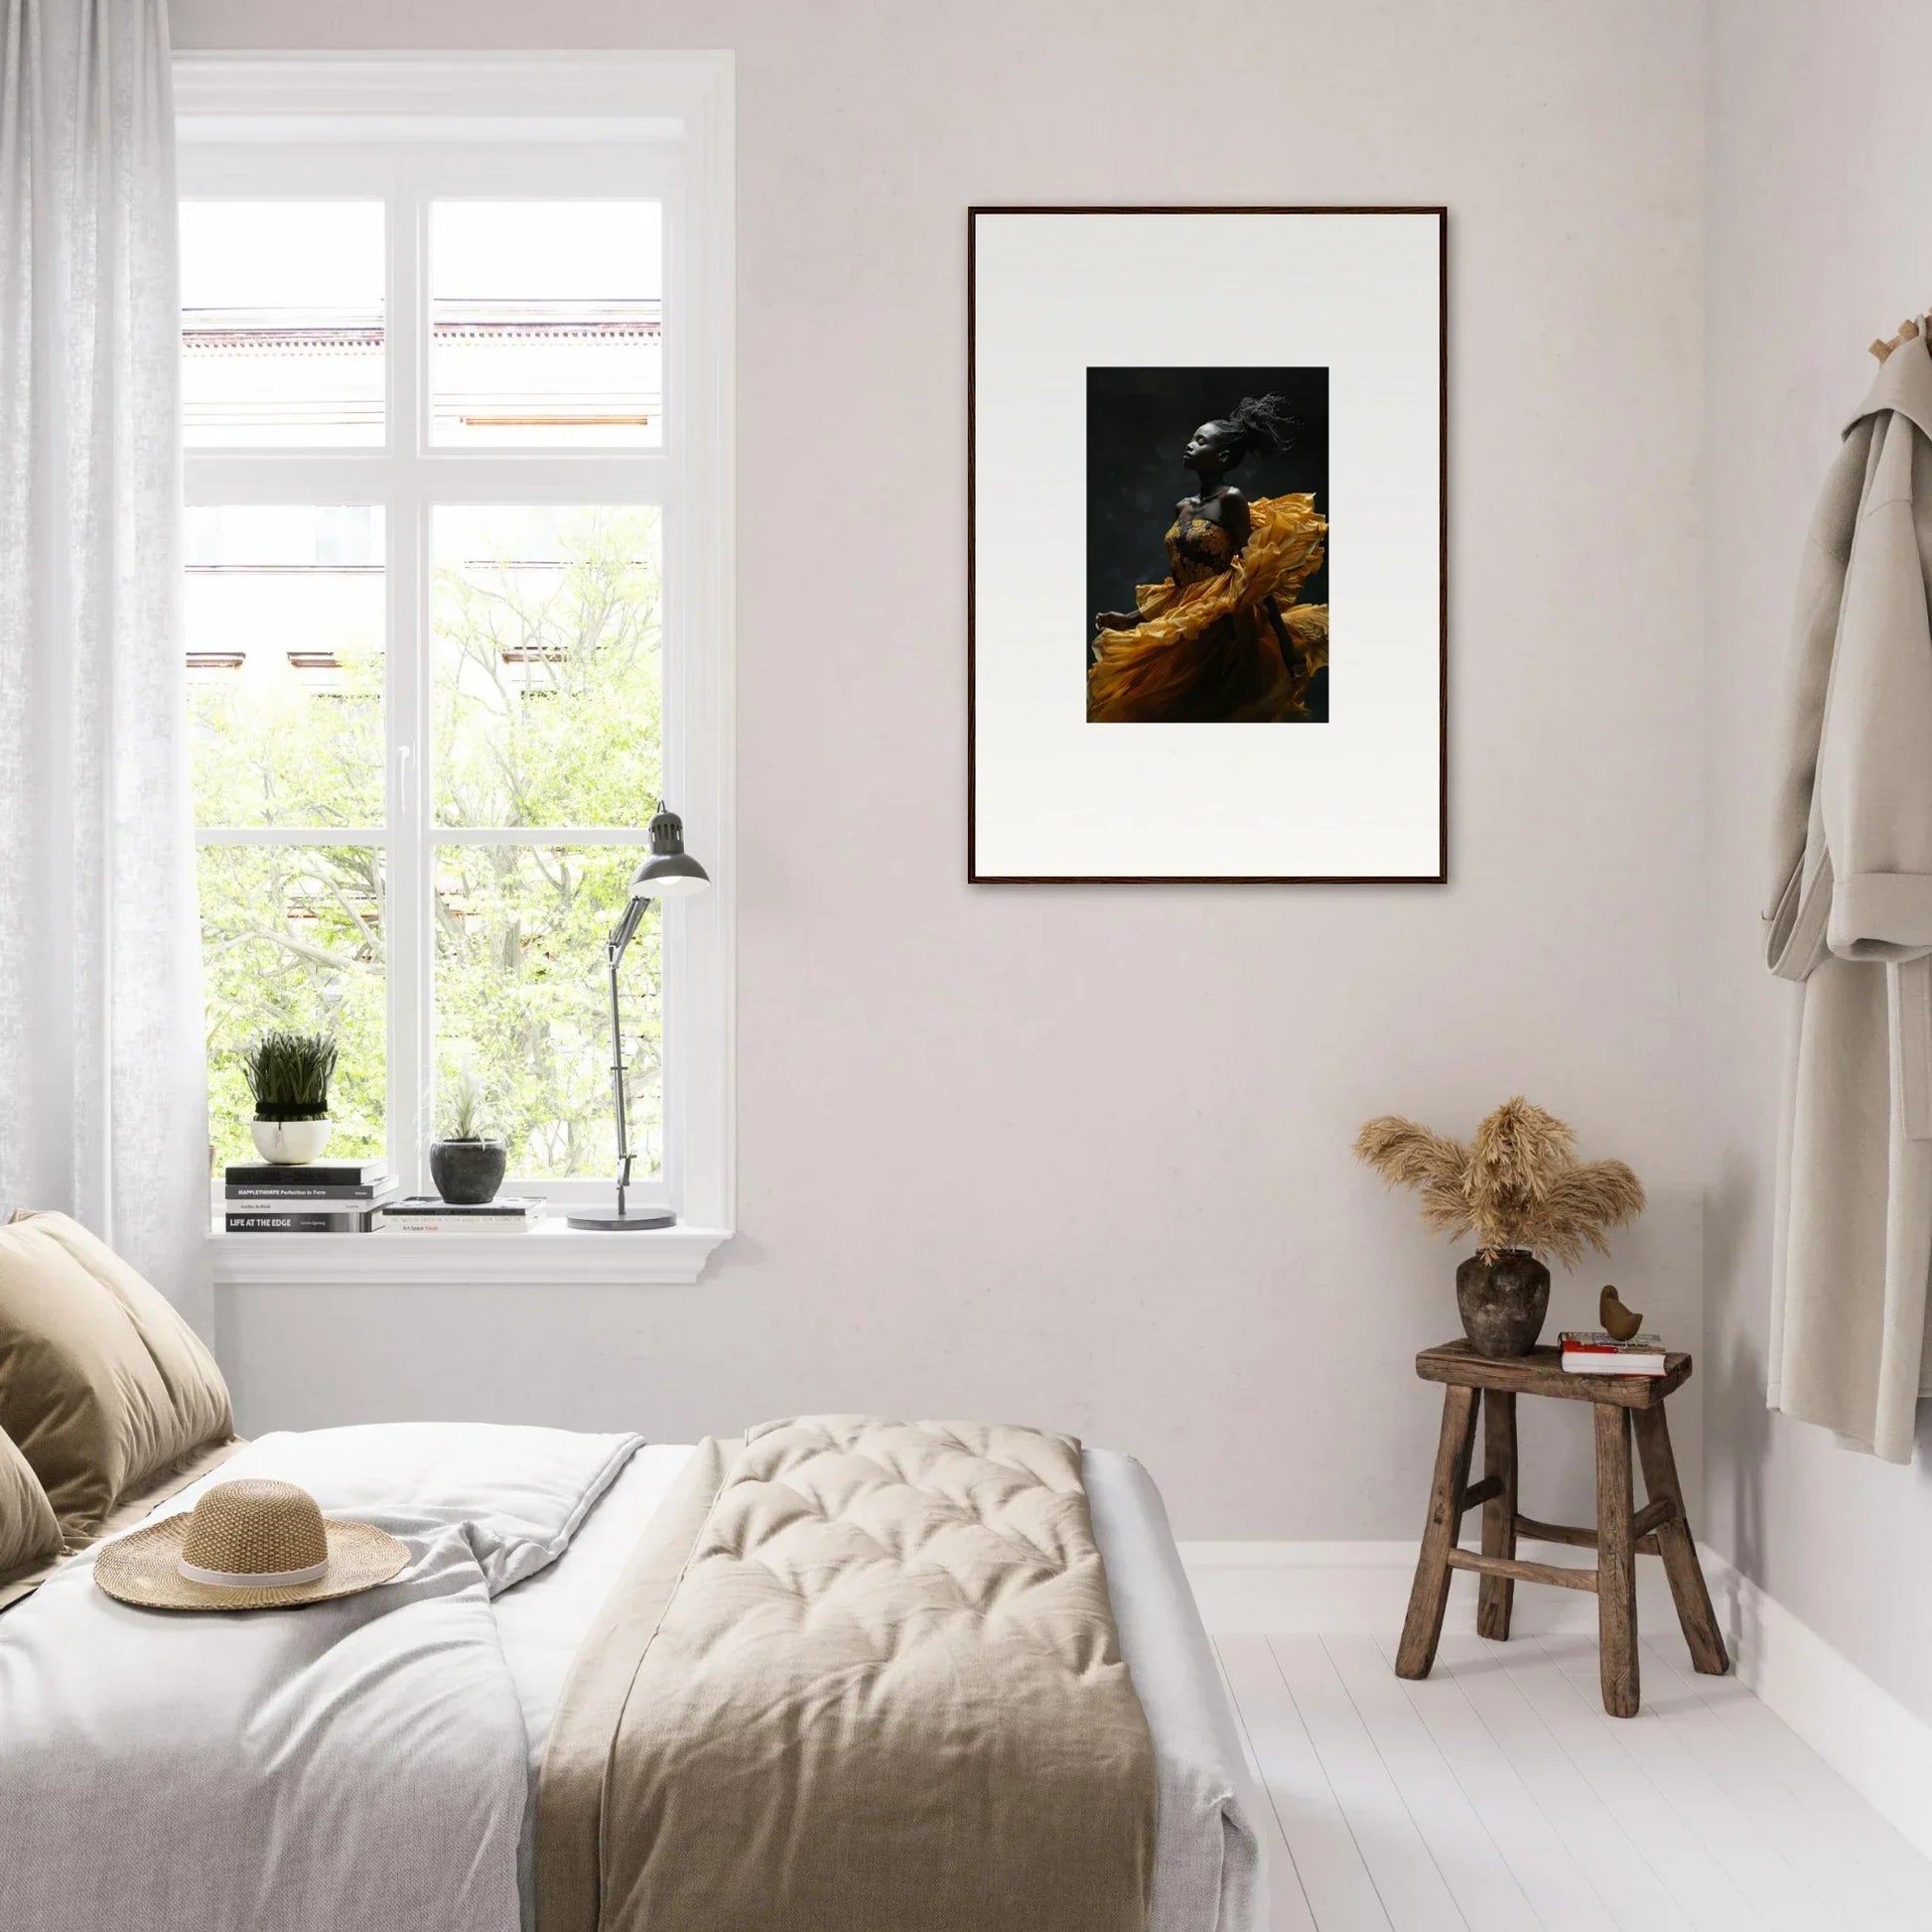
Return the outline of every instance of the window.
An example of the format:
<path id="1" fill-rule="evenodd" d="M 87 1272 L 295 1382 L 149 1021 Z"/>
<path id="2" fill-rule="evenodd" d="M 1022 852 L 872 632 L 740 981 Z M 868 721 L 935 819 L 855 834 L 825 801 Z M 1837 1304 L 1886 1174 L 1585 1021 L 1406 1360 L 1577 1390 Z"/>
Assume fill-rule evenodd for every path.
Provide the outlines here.
<path id="1" fill-rule="evenodd" d="M 729 402 L 729 66 L 698 58 L 179 62 L 186 496 L 184 595 L 207 1010 L 211 1123 L 217 1159 L 248 1158 L 250 1105 L 236 1052 L 269 1026 L 329 1031 L 340 1043 L 332 1153 L 386 1156 L 407 1187 L 426 1185 L 425 1154 L 454 1076 L 474 1078 L 509 1148 L 513 1184 L 568 1202 L 608 1196 L 615 1160 L 604 950 L 660 796 L 676 807 L 716 890 L 650 912 L 625 958 L 622 1021 L 637 1197 L 668 1201 L 686 1222 L 724 1230 L 730 1221 Z"/>

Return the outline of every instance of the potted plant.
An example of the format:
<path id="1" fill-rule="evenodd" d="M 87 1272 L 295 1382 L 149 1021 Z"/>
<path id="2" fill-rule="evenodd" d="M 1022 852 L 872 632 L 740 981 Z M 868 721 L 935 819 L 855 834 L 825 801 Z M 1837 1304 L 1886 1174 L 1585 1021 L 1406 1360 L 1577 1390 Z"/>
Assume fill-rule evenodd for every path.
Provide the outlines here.
<path id="1" fill-rule="evenodd" d="M 493 1199 L 506 1173 L 507 1150 L 502 1140 L 487 1134 L 483 1121 L 483 1096 L 474 1077 L 465 1071 L 452 1086 L 446 1117 L 446 1134 L 428 1150 L 431 1174 L 441 1199 L 455 1205 L 483 1205 Z"/>
<path id="2" fill-rule="evenodd" d="M 1353 1152 L 1388 1181 L 1418 1190 L 1425 1225 L 1453 1238 L 1474 1234 L 1480 1246 L 1456 1270 L 1457 1303 L 1467 1336 L 1478 1352 L 1495 1358 L 1525 1355 L 1535 1346 L 1547 1310 L 1551 1274 L 1539 1255 L 1553 1255 L 1569 1267 L 1581 1261 L 1586 1244 L 1606 1253 L 1606 1231 L 1631 1219 L 1645 1206 L 1644 1191 L 1635 1173 L 1620 1161 L 1576 1162 L 1572 1128 L 1519 1096 L 1508 1101 L 1483 1120 L 1467 1145 L 1396 1116 L 1377 1117 L 1362 1127 Z"/>
<path id="3" fill-rule="evenodd" d="M 329 1085 L 337 1065 L 338 1045 L 329 1035 L 272 1031 L 259 1036 L 242 1055 L 243 1071 L 256 1105 L 250 1133 L 263 1160 L 280 1165 L 303 1165 L 317 1160 L 326 1148 L 333 1127 L 328 1117 Z"/>

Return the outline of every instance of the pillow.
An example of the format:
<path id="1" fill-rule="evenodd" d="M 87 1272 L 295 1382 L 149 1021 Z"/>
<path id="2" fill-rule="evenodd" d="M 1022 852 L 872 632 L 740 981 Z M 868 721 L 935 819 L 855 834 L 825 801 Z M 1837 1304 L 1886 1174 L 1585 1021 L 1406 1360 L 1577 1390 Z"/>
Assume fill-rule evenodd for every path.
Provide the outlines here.
<path id="1" fill-rule="evenodd" d="M 233 1436 L 228 1390 L 209 1352 L 156 1289 L 98 1240 L 63 1213 L 21 1214 L 0 1230 L 0 1422 L 39 1478 L 70 1547 L 91 1537 L 118 1499 L 196 1450 Z"/>
<path id="2" fill-rule="evenodd" d="M 62 1554 L 63 1540 L 55 1512 L 37 1476 L 12 1439 L 0 1430 L 0 1585 L 39 1568 Z"/>

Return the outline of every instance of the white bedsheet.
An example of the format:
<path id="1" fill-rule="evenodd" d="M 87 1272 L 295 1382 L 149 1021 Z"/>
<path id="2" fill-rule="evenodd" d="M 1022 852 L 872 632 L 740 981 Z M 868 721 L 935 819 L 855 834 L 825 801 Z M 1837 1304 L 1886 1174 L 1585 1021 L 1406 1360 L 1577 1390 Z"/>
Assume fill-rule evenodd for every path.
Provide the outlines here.
<path id="1" fill-rule="evenodd" d="M 1087 1449 L 1083 1459 L 1096 1539 L 1105 1562 L 1122 1647 L 1147 1717 L 1157 1758 L 1160 1799 L 1155 1887 L 1148 1932 L 1256 1932 L 1264 1920 L 1258 1807 L 1225 1694 L 1154 1482 L 1136 1460 L 1118 1453 Z M 544 1572 L 495 1598 L 491 1606 L 527 1727 L 532 1801 L 545 1739 L 573 1658 L 654 1510 L 692 1450 L 686 1446 L 653 1445 L 639 1450 L 582 1523 L 568 1551 Z M 527 1877 L 531 1806 L 525 1821 L 523 1856 Z M 528 1882 L 524 1882 L 525 1924 L 530 1924 Z"/>
<path id="2" fill-rule="evenodd" d="M 526 1732 L 487 1598 L 552 1561 L 637 1447 L 637 1438 L 460 1424 L 384 1425 L 263 1437 L 155 1513 L 183 1512 L 210 1482 L 260 1475 L 300 1483 L 327 1511 L 375 1523 L 408 1543 L 410 1566 L 383 1587 L 313 1604 L 228 1616 L 134 1608 L 94 1587 L 92 1552 L 73 1558 L 0 1620 L 0 1932 L 98 1932 L 116 1926 L 151 1932 L 508 1932 L 520 1914 L 519 1838 L 527 1805 Z"/>

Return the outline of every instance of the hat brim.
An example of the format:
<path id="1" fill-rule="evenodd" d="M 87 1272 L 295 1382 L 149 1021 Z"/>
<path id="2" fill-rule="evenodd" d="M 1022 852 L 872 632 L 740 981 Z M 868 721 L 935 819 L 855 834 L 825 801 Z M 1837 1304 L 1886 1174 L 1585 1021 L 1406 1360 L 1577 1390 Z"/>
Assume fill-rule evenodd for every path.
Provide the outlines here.
<path id="1" fill-rule="evenodd" d="M 94 1563 L 94 1581 L 106 1593 L 134 1606 L 186 1610 L 246 1610 L 293 1606 L 335 1599 L 372 1588 L 393 1580 L 411 1561 L 407 1545 L 371 1524 L 324 1519 L 330 1557 L 326 1574 L 306 1584 L 268 1587 L 229 1587 L 197 1583 L 181 1575 L 179 1565 L 190 1514 L 179 1513 L 101 1547 Z"/>

